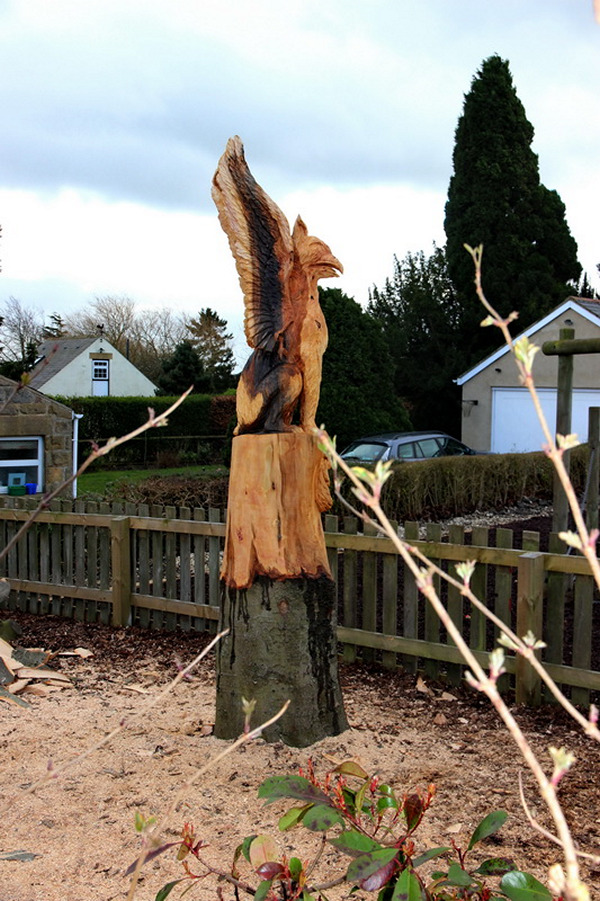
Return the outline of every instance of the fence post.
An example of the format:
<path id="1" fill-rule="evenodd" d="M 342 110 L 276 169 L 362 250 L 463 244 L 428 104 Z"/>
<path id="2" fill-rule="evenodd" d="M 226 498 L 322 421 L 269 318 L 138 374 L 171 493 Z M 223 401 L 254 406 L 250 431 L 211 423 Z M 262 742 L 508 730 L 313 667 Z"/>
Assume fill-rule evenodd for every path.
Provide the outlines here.
<path id="1" fill-rule="evenodd" d="M 539 552 L 528 552 L 520 556 L 518 566 L 517 619 L 516 632 L 521 639 L 530 631 L 537 640 L 541 639 L 543 624 L 544 554 Z M 528 662 L 521 655 L 517 654 L 516 661 L 516 703 L 532 706 L 539 706 L 541 702 L 541 680 Z M 563 622 L 555 624 L 559 628 L 563 629 Z"/>
<path id="2" fill-rule="evenodd" d="M 112 568 L 112 626 L 125 626 L 130 624 L 131 606 L 131 573 L 130 562 L 131 558 L 130 545 L 130 519 L 126 516 L 113 517 L 110 524 Z"/>
<path id="3" fill-rule="evenodd" d="M 590 407 L 588 411 L 588 442 L 590 455 L 586 511 L 586 524 L 589 532 L 599 527 L 599 511 L 600 451 L 600 407 Z"/>

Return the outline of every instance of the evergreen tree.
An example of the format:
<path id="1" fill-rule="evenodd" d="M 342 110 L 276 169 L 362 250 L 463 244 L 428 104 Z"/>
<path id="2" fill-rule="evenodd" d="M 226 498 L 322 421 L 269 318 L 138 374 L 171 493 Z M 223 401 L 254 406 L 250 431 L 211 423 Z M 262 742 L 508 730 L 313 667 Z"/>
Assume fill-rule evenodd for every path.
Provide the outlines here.
<path id="1" fill-rule="evenodd" d="M 395 391 L 395 368 L 385 339 L 377 322 L 339 288 L 319 289 L 320 302 L 329 330 L 329 343 L 323 359 L 323 371 L 320 402 L 317 418 L 319 424 L 323 423 L 331 435 L 336 435 L 340 450 L 354 439 L 374 433 L 410 429 L 410 422 L 405 407 Z"/>
<path id="2" fill-rule="evenodd" d="M 213 392 L 221 391 L 233 386 L 233 371 L 235 362 L 231 344 L 234 335 L 226 332 L 228 322 L 210 308 L 200 310 L 199 316 L 186 322 L 186 326 L 192 337 L 191 341 L 199 356 Z"/>
<path id="3" fill-rule="evenodd" d="M 577 247 L 565 219 L 565 208 L 558 194 L 540 184 L 537 156 L 531 148 L 534 132 L 514 88 L 508 62 L 495 55 L 483 62 L 466 97 L 455 135 L 454 170 L 449 186 L 445 220 L 448 268 L 461 305 L 460 328 L 465 370 L 501 342 L 496 329 L 480 329 L 480 323 L 485 315 L 475 293 L 473 263 L 463 246 L 483 244 L 482 284 L 487 297 L 503 316 L 514 310 L 519 313 L 519 331 L 543 316 L 570 294 L 581 270 L 577 257 Z"/>
<path id="4" fill-rule="evenodd" d="M 209 380 L 206 376 L 202 363 L 197 352 L 193 347 L 190 341 L 185 340 L 177 346 L 172 354 L 166 358 L 163 364 L 163 370 L 157 381 L 161 393 L 167 395 L 179 395 L 193 385 L 193 393 L 209 393 Z"/>
<path id="5" fill-rule="evenodd" d="M 584 271 L 579 281 L 576 292 L 578 297 L 593 299 L 600 299 L 600 297 L 590 281 L 587 272 Z"/>
<path id="6" fill-rule="evenodd" d="M 444 250 L 435 246 L 429 258 L 422 251 L 408 254 L 401 262 L 395 257 L 393 277 L 380 289 L 373 286 L 367 310 L 378 322 L 395 364 L 395 394 L 405 399 L 414 428 L 441 429 L 460 438 L 460 393 L 453 381 L 465 368 L 458 336 L 460 310 L 456 295 L 448 274 Z"/>
<path id="7" fill-rule="evenodd" d="M 46 340 L 57 339 L 65 336 L 67 333 L 65 322 L 59 314 L 55 312 L 49 316 L 49 324 L 44 326 L 42 337 Z"/>

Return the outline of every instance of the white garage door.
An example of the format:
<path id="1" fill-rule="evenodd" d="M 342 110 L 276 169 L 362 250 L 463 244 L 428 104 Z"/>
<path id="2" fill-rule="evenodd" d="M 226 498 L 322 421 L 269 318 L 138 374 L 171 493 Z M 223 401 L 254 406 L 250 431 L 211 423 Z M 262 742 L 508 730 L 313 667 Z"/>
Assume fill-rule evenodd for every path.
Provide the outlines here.
<path id="1" fill-rule="evenodd" d="M 492 421 L 491 450 L 500 453 L 533 451 L 542 449 L 545 440 L 534 410 L 533 402 L 526 388 L 492 388 Z M 572 422 L 571 431 L 577 434 L 582 442 L 587 441 L 588 421 L 588 409 L 592 406 L 600 406 L 600 390 L 576 389 L 573 393 Z M 552 433 L 554 433 L 556 417 L 556 389 L 538 389 L 541 404 Z"/>

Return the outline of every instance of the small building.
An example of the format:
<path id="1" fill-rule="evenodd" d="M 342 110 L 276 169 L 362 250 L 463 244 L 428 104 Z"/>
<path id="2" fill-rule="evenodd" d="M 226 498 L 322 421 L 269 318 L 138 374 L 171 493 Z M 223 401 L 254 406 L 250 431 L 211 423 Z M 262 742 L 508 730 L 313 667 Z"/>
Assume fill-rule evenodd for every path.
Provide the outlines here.
<path id="1" fill-rule="evenodd" d="M 77 445 L 77 432 L 78 418 L 69 407 L 48 397 L 36 390 L 0 375 L 0 494 L 17 493 L 46 493 L 54 490 L 64 483 L 74 472 L 74 456 Z M 69 486 L 64 492 L 66 496 L 73 496 L 74 490 Z"/>
<path id="2" fill-rule="evenodd" d="M 507 346 L 503 345 L 455 381 L 462 389 L 462 441 L 473 448 L 501 453 L 541 450 L 545 441 L 528 390 L 521 384 L 515 362 Z M 575 338 L 600 338 L 600 301 L 569 296 L 561 305 L 516 337 L 515 341 L 524 336 L 540 348 L 534 359 L 533 375 L 543 410 L 551 430 L 555 429 L 556 416 L 558 357 L 543 355 L 541 348 L 545 342 L 559 339 L 560 329 L 568 327 L 575 329 Z M 572 431 L 577 434 L 583 443 L 587 440 L 589 406 L 600 406 L 600 357 L 594 354 L 574 356 L 573 383 Z"/>
<path id="3" fill-rule="evenodd" d="M 38 349 L 38 362 L 29 384 L 45 394 L 68 397 L 79 396 L 127 396 L 154 397 L 157 387 L 103 337 L 91 338 L 62 338 L 43 342 Z"/>

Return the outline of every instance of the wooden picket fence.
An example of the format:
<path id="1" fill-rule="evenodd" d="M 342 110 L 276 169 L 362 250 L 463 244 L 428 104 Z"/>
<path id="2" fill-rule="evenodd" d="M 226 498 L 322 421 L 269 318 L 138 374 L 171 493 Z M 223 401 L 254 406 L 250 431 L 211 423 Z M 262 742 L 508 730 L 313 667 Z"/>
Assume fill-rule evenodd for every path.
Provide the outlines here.
<path id="1" fill-rule="evenodd" d="M 154 629 L 217 630 L 221 586 L 218 572 L 225 530 L 221 511 L 139 505 L 55 501 L 10 548 L 0 563 L 0 576 L 8 578 L 11 588 L 8 608 L 116 625 L 132 624 Z M 525 531 L 521 548 L 513 548 L 513 533 L 506 529 L 497 529 L 495 547 L 489 547 L 489 530 L 475 527 L 467 537 L 462 526 L 452 526 L 445 542 L 439 524 L 429 523 L 423 536 L 416 523 L 404 523 L 405 536 L 447 572 L 464 560 L 477 560 L 471 587 L 493 612 L 522 635 L 530 630 L 547 643 L 542 657 L 551 676 L 568 687 L 575 703 L 588 704 L 591 691 L 600 691 L 600 604 L 585 559 L 561 553 L 558 540 L 552 536 L 550 552 L 539 552 L 539 534 Z M 359 533 L 357 519 L 325 516 L 325 532 L 331 569 L 338 588 L 338 636 L 343 660 L 351 662 L 359 658 L 416 672 L 419 667 L 430 679 L 443 675 L 451 683 L 459 683 L 463 672 L 461 657 L 390 541 L 367 527 Z M 440 591 L 451 617 L 483 665 L 496 642 L 498 629 L 466 601 L 458 589 L 441 580 Z M 506 680 L 513 678 L 518 701 L 536 705 L 543 696 L 539 680 L 525 661 L 508 655 Z M 0 547 L 7 547 L 29 516 L 24 500 L 9 498 L 0 510 Z"/>

